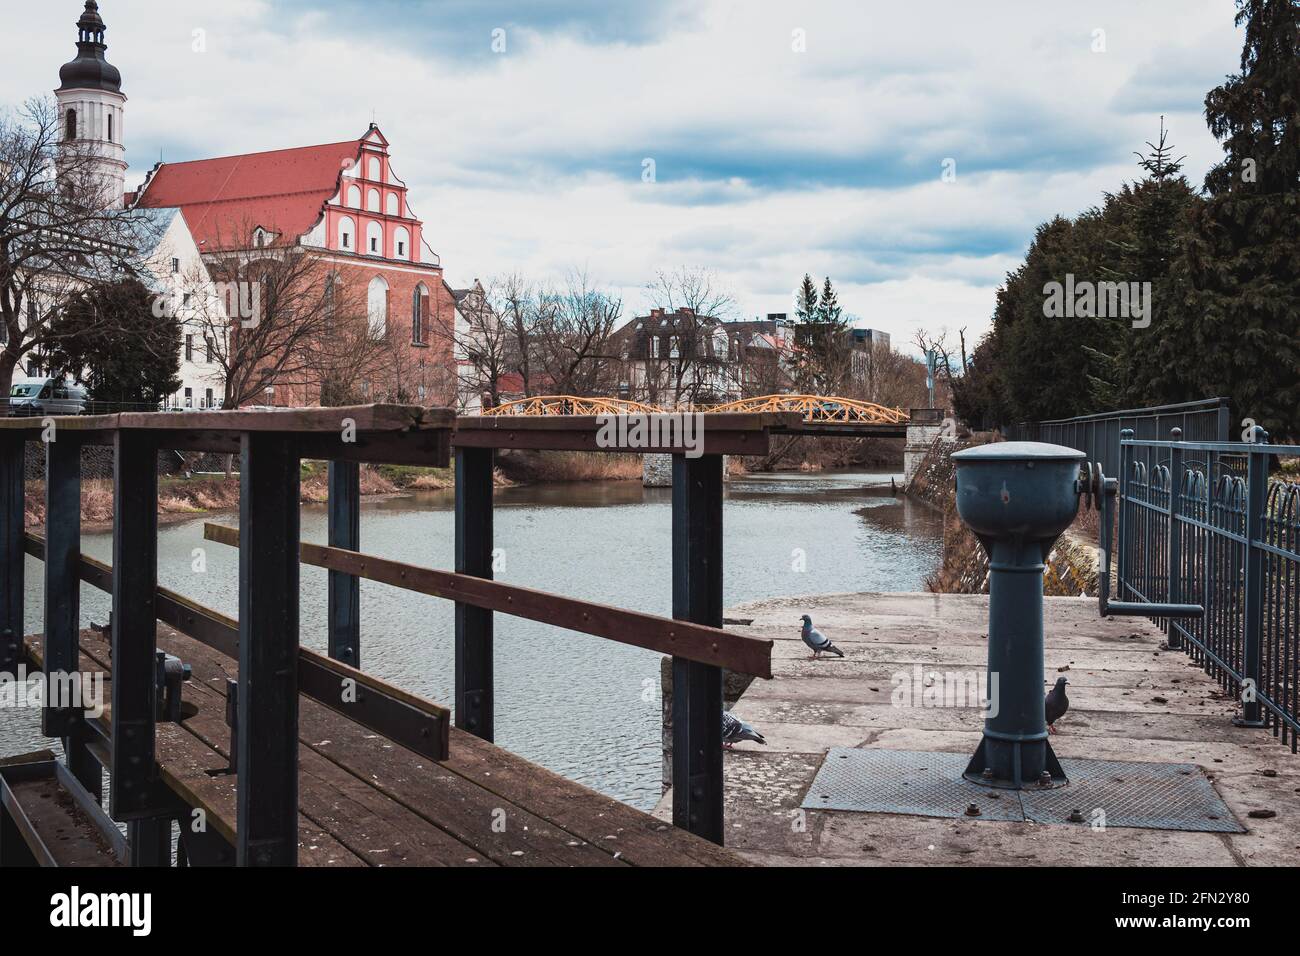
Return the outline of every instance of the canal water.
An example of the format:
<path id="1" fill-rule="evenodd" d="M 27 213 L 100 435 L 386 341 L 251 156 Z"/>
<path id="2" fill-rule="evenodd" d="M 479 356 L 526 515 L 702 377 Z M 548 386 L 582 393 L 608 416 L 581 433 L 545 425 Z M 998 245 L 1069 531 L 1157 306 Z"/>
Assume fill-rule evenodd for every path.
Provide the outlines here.
<path id="1" fill-rule="evenodd" d="M 502 747 L 642 809 L 653 807 L 661 790 L 661 712 L 659 654 L 499 614 L 495 618 L 496 740 Z M 918 591 L 940 560 L 941 522 L 923 505 L 891 495 L 889 474 L 841 473 L 754 475 L 729 482 L 724 508 L 726 605 L 778 596 L 861 591 Z M 645 612 L 671 616 L 671 491 L 642 488 L 638 481 L 540 484 L 497 490 L 494 545 L 501 550 L 497 580 Z M 362 581 L 362 669 L 450 706 L 454 687 L 454 609 L 449 602 Z M 360 536 L 363 550 L 386 558 L 448 570 L 453 568 L 454 529 L 451 492 L 424 492 L 365 505 Z M 237 551 L 203 540 L 203 518 L 160 529 L 159 583 L 231 616 L 237 615 Z M 301 641 L 310 648 L 325 650 L 326 571 L 302 567 Z M 46 747 L 36 713 L 6 707 L 0 713 L 0 756 Z M 27 632 L 41 630 L 41 564 L 27 559 Z M 107 621 L 109 596 L 83 585 L 82 624 Z M 303 539 L 325 544 L 327 523 L 324 507 L 303 507 Z M 111 563 L 112 535 L 86 535 L 83 551 Z M 235 525 L 235 515 L 206 519 Z"/>

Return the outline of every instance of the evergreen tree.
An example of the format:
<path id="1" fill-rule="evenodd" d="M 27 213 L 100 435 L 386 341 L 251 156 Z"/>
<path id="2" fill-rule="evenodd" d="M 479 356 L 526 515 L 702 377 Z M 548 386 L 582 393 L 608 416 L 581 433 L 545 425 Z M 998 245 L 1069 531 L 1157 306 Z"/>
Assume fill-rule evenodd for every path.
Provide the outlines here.
<path id="1" fill-rule="evenodd" d="M 1207 203 L 1193 211 L 1179 267 L 1179 306 L 1194 319 L 1189 339 L 1179 343 L 1178 357 L 1206 395 L 1228 395 L 1236 419 L 1252 418 L 1280 440 L 1300 438 L 1300 0 L 1238 0 L 1237 24 L 1246 28 L 1240 71 L 1207 95 L 1205 113 L 1209 128 L 1223 143 L 1225 159 L 1206 176 Z"/>
<path id="2" fill-rule="evenodd" d="M 158 317 L 153 312 L 157 298 L 137 279 L 129 279 L 108 285 L 92 287 L 73 297 L 51 328 L 54 345 L 49 356 L 53 368 L 85 384 L 93 402 L 120 403 L 130 406 L 157 404 L 180 387 L 179 371 L 182 333 L 180 319 L 169 315 Z"/>
<path id="3" fill-rule="evenodd" d="M 1187 340 L 1194 317 L 1176 307 L 1172 268 L 1178 256 L 1190 209 L 1200 201 L 1181 172 L 1183 158 L 1173 159 L 1162 117 L 1158 142 L 1148 144 L 1149 154 L 1135 153 L 1147 177 L 1107 196 L 1102 214 L 1106 224 L 1094 268 L 1099 280 L 1151 285 L 1150 314 L 1144 317 L 1143 327 L 1135 328 L 1131 319 L 1122 317 L 1098 320 L 1104 328 L 1102 345 L 1087 349 L 1095 410 L 1185 401 L 1199 392 L 1196 384 L 1188 379 L 1186 365 L 1178 361 L 1179 343 Z"/>
<path id="4" fill-rule="evenodd" d="M 799 323 L 806 323 L 816 321 L 820 310 L 817 289 L 809 274 L 805 274 L 800 287 L 796 295 L 796 318 Z"/>
<path id="5" fill-rule="evenodd" d="M 840 306 L 830 278 L 826 277 L 824 283 L 818 312 L 821 322 L 839 326 L 842 322 L 843 311 Z"/>

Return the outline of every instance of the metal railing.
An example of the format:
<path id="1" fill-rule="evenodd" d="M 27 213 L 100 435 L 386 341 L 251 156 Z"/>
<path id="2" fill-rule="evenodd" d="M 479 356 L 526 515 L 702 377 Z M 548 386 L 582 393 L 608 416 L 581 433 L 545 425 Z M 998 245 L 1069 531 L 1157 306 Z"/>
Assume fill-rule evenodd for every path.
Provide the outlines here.
<path id="1" fill-rule="evenodd" d="M 1007 427 L 1006 433 L 1009 440 L 1038 441 L 1061 445 L 1085 451 L 1089 461 L 1099 462 L 1108 473 L 1117 473 L 1120 456 L 1120 432 L 1131 429 L 1138 440 L 1157 440 L 1166 436 L 1176 427 L 1187 441 L 1226 442 L 1230 439 L 1231 420 L 1227 398 L 1213 398 L 1194 402 L 1107 412 L 1067 419 L 1019 424 Z"/>
<path id="2" fill-rule="evenodd" d="M 1184 441 L 1176 428 L 1170 441 L 1142 440 L 1125 428 L 1121 443 L 1117 588 L 1120 601 L 1175 605 L 1198 605 L 1204 612 L 1193 616 L 1152 619 L 1167 633 L 1170 649 L 1183 649 L 1241 703 L 1240 725 L 1268 728 L 1297 751 L 1300 656 L 1297 635 L 1300 630 L 1300 482 L 1269 478 L 1270 464 L 1280 457 L 1300 457 L 1300 446 L 1270 445 L 1265 431 L 1256 427 L 1251 443 Z"/>
<path id="3" fill-rule="evenodd" d="M 128 826 L 129 863 L 168 866 L 172 818 L 196 796 L 165 783 L 157 756 L 157 725 L 176 718 L 158 714 L 158 621 L 238 661 L 238 679 L 227 691 L 235 711 L 230 769 L 237 768 L 235 841 L 215 855 L 249 865 L 290 865 L 298 859 L 298 707 L 301 694 L 434 761 L 448 758 L 451 712 L 360 671 L 360 578 L 455 602 L 455 727 L 491 742 L 494 738 L 494 614 L 520 617 L 669 655 L 673 659 L 674 824 L 716 843 L 723 844 L 722 668 L 770 680 L 772 641 L 723 631 L 723 456 L 768 453 L 770 431 L 798 423 L 795 415 L 715 415 L 696 458 L 678 435 L 658 436 L 646 452 L 673 455 L 672 558 L 673 616 L 650 615 L 493 581 L 494 459 L 498 449 L 602 450 L 596 420 L 456 418 L 450 409 L 368 406 L 349 408 L 57 417 L 47 426 L 37 419 L 0 419 L 0 672 L 13 674 L 29 654 L 24 638 L 25 554 L 44 564 L 44 630 L 37 643 L 40 666 L 48 676 L 80 671 L 79 595 L 83 581 L 111 593 L 111 708 L 101 719 L 47 703 L 42 714 L 44 735 L 63 738 L 81 799 L 98 806 L 107 770 L 108 814 Z M 157 586 L 158 449 L 163 447 L 240 456 L 239 529 L 209 528 L 206 538 L 240 548 L 237 621 Z M 360 552 L 360 462 L 446 467 L 456 463 L 454 573 L 383 560 Z M 111 447 L 115 463 L 113 563 L 109 566 L 81 554 L 81 449 L 89 445 Z M 328 658 L 299 646 L 299 566 L 303 563 L 329 569 Z M 300 542 L 300 466 L 304 458 L 330 461 L 328 546 Z M 46 460 L 46 533 L 40 537 L 25 532 L 25 445 L 41 442 Z M 363 694 L 341 693 L 351 681 Z M 196 843 L 186 857 L 209 852 Z"/>

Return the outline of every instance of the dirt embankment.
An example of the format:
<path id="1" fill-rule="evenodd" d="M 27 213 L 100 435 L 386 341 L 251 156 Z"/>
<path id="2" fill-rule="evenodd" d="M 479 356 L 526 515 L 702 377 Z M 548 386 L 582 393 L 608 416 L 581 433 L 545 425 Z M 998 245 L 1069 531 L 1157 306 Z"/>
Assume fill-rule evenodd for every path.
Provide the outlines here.
<path id="1" fill-rule="evenodd" d="M 640 480 L 642 476 L 642 456 L 638 454 L 621 454 L 605 452 L 523 451 L 500 452 L 497 457 L 497 468 L 500 475 L 510 482 L 519 483 L 619 480 Z"/>
<path id="2" fill-rule="evenodd" d="M 778 436 L 773 436 L 769 456 L 744 458 L 746 470 L 752 472 L 790 471 L 815 472 L 834 469 L 863 468 L 902 471 L 904 444 L 903 439 L 837 439 L 807 436 Z"/>
<path id="3" fill-rule="evenodd" d="M 943 516 L 943 555 L 941 567 L 927 579 L 927 589 L 938 593 L 988 593 L 989 560 L 978 540 L 960 519 L 955 506 L 955 464 L 950 456 L 963 449 L 995 440 L 995 436 L 983 434 L 957 442 L 935 441 L 912 482 L 905 488 L 906 493 L 940 511 Z M 1044 594 L 1051 596 L 1096 596 L 1098 586 L 1097 533 L 1099 528 L 1096 512 L 1082 511 L 1073 526 L 1064 533 L 1048 557 L 1044 578 Z"/>
<path id="4" fill-rule="evenodd" d="M 164 523 L 238 509 L 240 494 L 240 478 L 220 476 L 184 477 L 162 476 L 159 480 L 159 520 Z M 454 487 L 454 478 L 451 469 L 406 468 L 383 466 L 361 468 L 361 490 L 363 498 L 375 499 L 399 494 L 409 490 L 436 490 Z M 100 533 L 111 530 L 113 517 L 113 482 L 108 479 L 89 479 L 82 483 L 81 516 L 83 532 Z M 304 503 L 324 504 L 328 499 L 328 469 L 323 463 L 303 462 L 300 486 L 300 500 Z M 25 520 L 28 528 L 39 529 L 45 524 L 45 486 L 42 480 L 26 482 Z"/>

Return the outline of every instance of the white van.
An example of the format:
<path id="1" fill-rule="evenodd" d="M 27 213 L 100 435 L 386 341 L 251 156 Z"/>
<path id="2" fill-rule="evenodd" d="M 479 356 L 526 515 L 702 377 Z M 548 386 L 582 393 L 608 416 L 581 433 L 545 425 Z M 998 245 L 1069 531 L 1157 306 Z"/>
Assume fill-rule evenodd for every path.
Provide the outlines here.
<path id="1" fill-rule="evenodd" d="M 87 392 L 83 387 L 66 380 L 50 378 L 35 378 L 13 383 L 7 405 L 6 414 L 10 416 L 78 415 L 84 414 L 87 401 Z"/>

